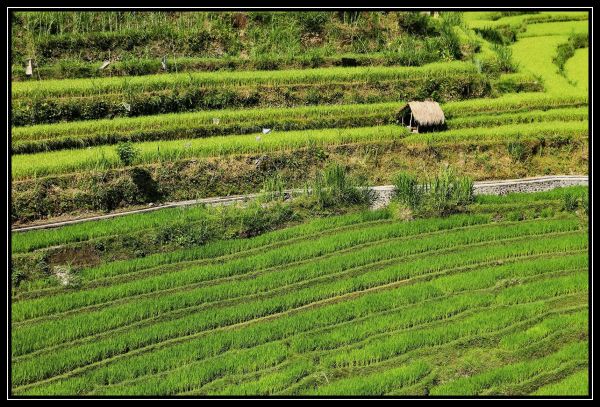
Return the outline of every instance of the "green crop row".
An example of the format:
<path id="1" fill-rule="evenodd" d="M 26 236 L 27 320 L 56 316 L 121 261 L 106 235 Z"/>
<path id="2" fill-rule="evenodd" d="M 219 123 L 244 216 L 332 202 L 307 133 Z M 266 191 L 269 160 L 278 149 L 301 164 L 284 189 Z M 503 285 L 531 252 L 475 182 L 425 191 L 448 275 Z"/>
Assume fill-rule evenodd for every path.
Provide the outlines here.
<path id="1" fill-rule="evenodd" d="M 226 110 L 215 112 L 204 112 L 150 116 L 58 124 L 18 127 L 13 129 L 11 150 L 13 154 L 29 153 L 70 148 L 77 148 L 128 141 L 136 142 L 143 141 L 195 138 L 234 134 L 244 134 L 261 132 L 264 127 L 277 131 L 304 130 L 313 129 L 375 126 L 395 123 L 395 114 L 398 109 L 398 103 L 380 103 L 382 104 L 317 106 L 271 109 Z"/>
<path id="2" fill-rule="evenodd" d="M 252 123 L 253 126 L 264 127 L 271 125 L 280 130 L 277 125 L 288 119 L 326 120 L 338 116 L 366 116 L 373 117 L 379 114 L 382 118 L 394 115 L 400 106 L 399 101 L 389 103 L 344 105 L 311 106 L 290 108 L 241 109 L 228 109 L 217 112 L 201 112 L 157 115 L 134 118 L 119 118 L 19 127 L 13 127 L 11 137 L 13 142 L 28 140 L 32 141 L 43 140 L 72 136 L 84 137 L 92 135 L 105 136 L 122 133 L 128 135 L 139 133 L 147 133 L 169 131 L 169 127 L 173 127 L 174 131 L 182 131 L 186 128 L 195 128 L 205 126 L 218 133 L 219 126 L 232 126 L 241 123 Z M 543 110 L 573 107 L 583 107 L 587 105 L 587 97 L 556 96 L 552 97 L 542 94 L 505 95 L 495 99 L 475 100 L 445 103 L 443 107 L 446 117 L 451 119 L 468 117 L 474 113 L 481 114 L 523 113 L 533 110 Z"/>
<path id="3" fill-rule="evenodd" d="M 281 133 L 273 132 L 269 134 L 215 137 L 200 139 L 134 143 L 140 154 L 135 164 L 183 159 L 193 157 L 275 151 L 279 149 L 294 149 L 312 146 L 364 142 L 385 139 L 390 140 L 399 140 L 409 133 L 406 129 L 395 126 L 380 126 L 382 127 L 345 129 L 328 129 L 311 132 L 307 131 L 293 131 Z M 102 147 L 94 147 L 83 150 L 66 150 L 28 155 L 18 155 L 12 158 L 12 179 L 61 173 L 66 172 L 120 167 L 121 164 L 114 148 Z"/>
<path id="4" fill-rule="evenodd" d="M 220 375 L 205 376 L 197 373 L 203 372 L 205 368 L 198 364 L 190 364 L 179 369 L 167 372 L 163 375 L 150 377 L 118 385 L 103 387 L 93 392 L 97 394 L 157 394 L 153 392 L 166 395 L 186 393 L 191 394 L 197 393 L 204 394 L 203 386 L 210 385 L 213 380 L 222 376 Z M 322 394 L 336 395 L 349 393 L 356 394 L 365 394 L 376 395 L 383 391 L 393 388 L 390 382 L 394 378 L 389 378 L 388 372 L 395 373 L 396 369 L 386 369 L 385 375 L 379 372 L 379 380 L 375 379 L 376 375 L 370 375 L 366 377 L 357 377 L 353 380 L 345 380 L 340 383 L 333 382 L 323 384 L 324 388 L 322 392 L 311 389 L 296 391 L 295 394 Z M 395 375 L 397 385 L 415 383 L 421 375 L 415 372 L 404 380 Z M 329 379 L 323 379 L 324 370 L 312 376 L 320 376 L 321 382 Z M 265 389 L 260 389 L 258 394 L 264 394 Z M 219 363 L 221 358 L 215 358 L 214 362 Z M 459 340 L 464 338 L 459 336 Z"/>
<path id="5" fill-rule="evenodd" d="M 493 313 L 486 312 L 470 316 L 462 320 L 460 324 L 447 324 L 441 327 L 418 330 L 397 335 L 389 335 L 375 339 L 359 347 L 342 352 L 338 352 L 332 355 L 323 362 L 327 365 L 332 367 L 359 366 L 366 366 L 384 361 L 420 347 L 440 345 L 457 339 L 464 335 L 477 336 L 484 335 L 490 331 L 494 331 L 518 322 L 526 320 L 543 312 L 543 305 L 534 303 L 527 303 L 532 300 L 528 297 L 522 299 L 526 304 L 495 309 Z M 571 277 L 551 280 L 555 285 L 566 292 L 584 291 L 587 279 L 584 273 L 579 273 L 576 281 Z M 439 394 L 445 394 L 441 390 Z"/>
<path id="6" fill-rule="evenodd" d="M 563 144 L 571 142 L 574 139 L 588 136 L 588 120 L 570 122 L 556 121 L 538 122 L 516 125 L 503 125 L 494 127 L 470 128 L 462 128 L 436 133 L 427 133 L 415 134 L 405 137 L 401 142 L 409 145 L 415 143 L 421 143 L 426 142 L 430 144 L 441 143 L 453 143 L 469 142 L 477 144 L 483 144 L 506 143 L 510 141 L 522 141 L 543 140 L 550 144 L 554 143 Z"/>
<path id="7" fill-rule="evenodd" d="M 587 96 L 582 94 L 553 94 L 551 95 L 543 93 L 523 93 L 519 94 L 507 94 L 494 99 L 476 99 L 452 102 L 443 105 L 443 109 L 447 118 L 451 119 L 476 114 L 522 113 L 528 112 L 532 110 L 546 110 L 558 108 L 575 107 L 580 107 L 587 106 L 588 102 Z"/>
<path id="8" fill-rule="evenodd" d="M 215 57 L 180 57 L 167 59 L 167 65 L 170 72 L 217 71 L 272 70 L 283 70 L 309 68 L 396 65 L 411 66 L 418 65 L 420 61 L 407 58 L 408 54 L 391 51 L 367 54 L 347 54 L 327 55 L 320 53 L 305 53 L 296 57 L 268 54 L 255 58 L 250 59 L 227 56 L 219 58 Z M 45 80 L 52 79 L 96 78 L 118 76 L 138 76 L 164 73 L 160 58 L 149 59 L 144 57 L 113 62 L 103 70 L 99 70 L 100 62 L 92 63 L 76 59 L 64 59 L 37 67 L 34 77 L 39 77 Z M 29 80 L 22 65 L 13 65 L 11 71 L 12 81 L 24 81 Z"/>
<path id="9" fill-rule="evenodd" d="M 465 62 L 446 62 L 426 65 L 422 67 L 382 67 L 332 68 L 257 72 L 253 71 L 243 72 L 211 72 L 171 74 L 165 74 L 141 77 L 54 80 L 31 82 L 19 82 L 12 85 L 12 97 L 16 99 L 23 98 L 44 97 L 91 96 L 112 93 L 148 92 L 177 88 L 219 86 L 268 85 L 315 84 L 333 82 L 376 82 L 394 80 L 413 80 L 417 78 L 434 78 L 440 76 L 473 74 L 477 71 L 472 64 Z"/>
<path id="10" fill-rule="evenodd" d="M 488 394 L 499 394 L 495 389 L 500 386 L 505 386 L 509 383 L 515 383 L 522 382 L 535 375 L 541 372 L 560 368 L 566 365 L 572 365 L 574 362 L 581 366 L 586 364 L 588 360 L 588 345 L 587 341 L 579 341 L 563 347 L 557 352 L 545 357 L 506 366 L 477 375 L 457 380 L 453 382 L 437 386 L 431 389 L 431 395 L 475 395 L 487 390 Z"/>
<path id="11" fill-rule="evenodd" d="M 241 86 L 226 84 L 219 86 L 198 86 L 191 84 L 182 84 L 182 87 L 168 87 L 154 91 L 140 91 L 124 93 L 103 93 L 85 96 L 48 97 L 41 95 L 13 100 L 12 107 L 12 125 L 19 126 L 63 121 L 86 120 L 117 117 L 151 115 L 178 112 L 235 108 L 315 105 L 324 104 L 372 103 L 416 99 L 433 98 L 439 101 L 447 101 L 488 96 L 492 90 L 489 80 L 483 75 L 476 72 L 457 72 L 450 71 L 427 75 L 420 75 L 404 78 L 370 78 L 366 80 L 356 80 L 349 74 L 347 80 L 337 81 L 324 79 L 317 83 L 277 83 L 273 85 L 260 83 Z"/>
<path id="12" fill-rule="evenodd" d="M 379 372 L 366 376 L 349 378 L 336 381 L 325 385 L 307 394 L 324 395 L 382 395 L 393 388 L 407 386 L 415 383 L 430 371 L 430 366 L 420 360 L 406 365 L 386 371 L 385 376 Z"/>
<path id="13" fill-rule="evenodd" d="M 562 108 L 546 110 L 531 110 L 527 112 L 519 113 L 487 114 L 453 118 L 447 122 L 449 129 L 454 129 L 472 127 L 487 127 L 527 123 L 554 121 L 586 121 L 589 116 L 589 111 L 587 107 L 580 107 L 578 108 Z"/>
<path id="14" fill-rule="evenodd" d="M 80 360 L 86 354 L 91 355 L 89 352 L 94 348 L 101 349 L 113 341 L 115 345 L 119 342 L 114 342 L 114 338 L 105 338 L 107 339 L 97 340 L 88 344 L 79 345 L 76 347 L 68 347 L 63 350 L 56 352 L 49 353 L 43 356 L 39 356 L 23 364 L 31 366 L 32 367 L 26 369 L 30 371 L 29 375 L 33 374 L 37 375 L 42 374 L 42 370 L 49 368 L 53 371 L 57 368 L 64 372 L 64 367 L 68 366 L 75 362 L 75 360 Z M 476 259 L 480 260 L 497 258 L 502 253 L 515 255 L 517 252 L 522 253 L 532 253 L 539 249 L 544 250 L 543 246 L 547 246 L 545 250 L 552 250 L 553 243 L 548 246 L 549 241 L 544 239 L 538 241 L 536 246 L 540 248 L 531 252 L 532 247 L 532 243 L 526 243 L 524 248 L 522 244 L 511 245 L 501 249 L 498 245 L 495 254 L 491 254 L 488 249 L 472 252 Z M 406 295 L 398 295 L 401 293 L 390 292 L 387 294 L 373 294 L 377 296 L 385 296 L 397 302 L 404 303 L 414 301 L 415 296 L 419 297 L 425 294 L 427 298 L 432 294 L 426 294 L 429 290 L 410 290 L 414 287 L 407 287 L 407 289 L 400 288 L 401 291 L 406 291 Z M 272 331 L 269 330 L 260 329 L 261 322 L 255 329 L 251 326 L 243 327 L 244 331 L 248 329 L 256 332 L 256 334 L 244 335 L 231 335 L 226 332 L 215 332 L 216 335 L 221 336 L 225 335 L 231 338 L 237 338 L 236 340 L 250 341 L 252 343 L 257 343 L 254 341 L 261 341 L 260 338 Z M 302 320 L 290 315 L 291 321 L 287 321 L 284 317 L 284 319 L 273 320 L 272 322 L 265 321 L 264 324 L 271 325 L 281 325 L 284 327 L 298 329 L 302 326 L 313 327 L 311 320 L 306 321 L 307 324 L 302 323 L 299 328 L 298 324 L 293 322 L 293 320 Z M 460 252 L 455 255 L 440 262 L 449 267 L 452 265 L 458 265 L 468 263 L 467 258 L 471 260 L 471 256 L 467 257 L 463 256 L 461 258 Z M 536 269 L 544 270 L 544 263 L 534 262 L 529 265 L 528 267 L 518 268 L 502 266 L 506 271 L 510 271 L 523 269 L 524 271 L 531 272 Z M 184 357 L 198 357 L 193 355 L 194 354 L 204 349 L 208 350 L 207 346 L 211 343 L 207 342 L 208 338 L 202 338 L 203 340 L 199 343 L 203 343 L 202 348 L 198 348 L 196 344 L 196 350 L 190 354 L 181 351 L 177 352 L 179 358 Z M 350 308 L 362 313 L 366 312 L 370 308 L 380 302 L 374 302 L 370 301 L 371 306 L 366 308 L 364 306 L 360 306 L 360 303 L 365 304 L 365 300 L 353 300 L 354 302 L 358 301 L 359 302 L 358 306 L 354 306 Z M 176 362 L 171 366 L 177 366 L 177 362 L 165 357 L 157 357 L 158 355 L 151 353 L 146 355 L 163 363 L 161 364 Z M 420 273 L 418 270 L 424 266 L 424 270 L 432 270 L 432 267 L 436 268 L 440 267 L 429 264 L 424 260 L 417 263 L 421 265 L 415 269 L 411 273 Z M 435 286 L 446 291 L 456 289 L 460 290 L 460 284 L 440 284 Z M 315 314 L 315 317 L 320 318 L 318 325 L 326 323 L 326 320 L 322 320 L 324 315 L 317 308 L 313 311 L 307 311 L 310 313 Z M 460 279 L 460 275 L 453 279 L 459 281 L 468 282 L 470 287 L 475 281 L 480 281 L 481 278 L 474 280 L 471 278 L 466 278 Z M 149 334 L 151 329 L 156 330 L 160 324 L 145 328 L 136 331 L 136 335 L 141 335 L 147 330 Z M 187 345 L 188 347 L 192 344 L 181 343 L 183 344 L 175 344 L 175 349 L 164 348 L 160 353 L 169 352 Z M 147 371 L 146 368 L 139 364 L 132 364 L 131 367 L 135 369 L 134 371 L 142 372 Z M 344 314 L 338 312 L 327 313 L 330 315 L 337 320 L 340 318 L 344 318 Z M 335 308 L 346 307 L 345 303 L 341 303 L 338 305 L 331 305 Z M 219 341 L 213 344 L 218 347 L 214 349 L 222 349 L 223 345 L 219 345 Z M 12 366 L 19 371 L 19 367 L 23 365 L 19 363 Z M 488 276 L 487 273 L 479 273 L 481 277 Z M 84 353 L 81 346 L 90 349 Z M 562 258 L 559 261 L 563 262 L 569 259 L 567 256 L 566 258 Z M 104 357 L 107 357 L 111 354 L 104 353 L 107 351 L 103 351 Z M 407 271 L 411 269 L 410 264 L 407 264 Z M 129 362 L 127 360 L 123 360 L 121 364 Z M 561 246 L 566 249 L 567 247 L 557 242 Z M 122 370 L 114 370 L 115 374 Z M 382 309 L 387 309 L 384 303 Z M 494 278 L 490 281 L 493 286 Z M 52 367 L 56 362 L 59 365 Z M 545 269 L 556 269 L 551 267 Z M 47 365 L 48 361 L 52 364 Z M 115 367 L 110 365 L 111 369 Z M 31 379 L 26 381 L 30 383 Z M 151 336 L 155 338 L 155 334 Z M 194 340 L 197 344 L 198 340 Z M 35 361 L 35 365 L 31 364 Z M 58 367 L 60 366 L 65 366 L 62 368 Z M 535 265 L 534 268 L 530 266 Z M 72 360 L 74 356 L 76 359 Z M 14 376 L 12 377 L 17 377 L 20 375 Z M 326 307 L 323 311 L 327 310 Z M 76 363 L 80 364 L 81 362 Z"/>
<path id="15" fill-rule="evenodd" d="M 199 206 L 188 206 L 190 207 L 167 208 L 145 213 L 133 214 L 120 217 L 64 226 L 56 228 L 13 233 L 11 241 L 13 255 L 53 246 L 59 246 L 96 239 L 102 237 L 119 236 L 135 230 L 142 230 L 151 229 L 172 224 L 194 222 L 210 216 L 210 209 Z M 234 244 L 240 247 L 249 248 L 278 241 L 285 239 L 318 233 L 332 229 L 365 222 L 376 221 L 389 218 L 389 212 L 383 211 L 363 212 L 337 217 L 316 220 L 250 240 L 246 239 Z M 205 247 L 203 251 L 210 253 L 212 249 Z M 194 256 L 201 255 L 197 252 Z"/>
<path id="16" fill-rule="evenodd" d="M 221 366 L 223 361 L 228 360 L 236 355 L 249 353 L 255 355 L 254 347 L 247 350 L 229 352 L 222 355 L 203 361 L 187 363 L 157 374 L 142 375 L 135 379 L 122 383 L 95 388 L 91 393 L 98 394 L 155 394 L 158 388 L 160 394 L 172 394 L 192 390 L 210 382 L 215 379 L 223 376 L 239 374 L 241 370 L 251 371 L 255 369 L 225 369 L 218 374 L 211 374 L 198 380 L 198 375 L 202 376 L 206 370 L 205 366 Z M 251 366 L 270 366 L 263 361 L 271 360 L 272 356 L 267 354 L 256 360 Z M 81 386 L 81 381 L 76 379 L 63 385 L 68 388 L 77 385 Z M 534 311 L 539 311 L 541 307 L 528 307 Z M 270 346 L 277 349 L 278 341 Z M 517 309 L 523 309 L 525 306 L 516 306 Z M 339 350 L 334 349 L 324 355 L 334 352 Z M 442 330 L 444 326 L 438 326 L 438 331 Z M 461 336 L 452 338 L 461 340 Z M 52 386 L 45 386 L 52 391 Z M 59 384 L 58 391 L 62 388 Z M 259 350 L 265 346 L 259 346 Z M 466 331 L 467 335 L 472 332 Z M 291 354 L 287 353 L 288 359 Z M 410 329 L 406 334 L 411 333 Z M 420 332 L 416 330 L 411 332 Z M 113 370 L 117 375 L 117 371 Z"/>
<path id="17" fill-rule="evenodd" d="M 180 267 L 182 261 L 189 265 L 191 261 L 196 264 L 211 263 L 215 261 L 239 257 L 256 252 L 261 248 L 279 247 L 304 240 L 347 230 L 359 229 L 371 225 L 388 223 L 391 216 L 387 210 L 371 212 L 362 212 L 354 216 L 338 218 L 330 223 L 323 223 L 324 219 L 309 223 L 305 225 L 283 229 L 261 235 L 251 239 L 246 238 L 229 240 L 210 241 L 200 245 L 174 251 L 172 246 L 169 250 L 159 249 L 155 252 L 145 252 L 146 256 L 136 258 L 135 254 L 130 254 L 123 260 L 114 261 L 76 271 L 79 285 L 83 285 L 100 286 L 110 284 L 120 280 L 130 278 L 132 274 L 141 271 L 146 274 L 160 273 L 172 268 Z M 56 282 L 52 283 L 53 277 L 38 284 L 32 283 L 23 290 L 20 284 L 16 297 L 36 297 L 57 292 Z M 81 244 L 58 244 L 52 248 L 84 250 L 88 247 L 92 247 L 106 245 L 110 247 L 111 237 L 102 239 L 96 238 L 92 241 Z M 118 235 L 125 242 L 134 238 L 140 233 Z M 162 229 L 177 228 L 177 225 L 167 223 Z M 167 264 L 171 265 L 162 269 L 156 267 Z M 154 236 L 161 232 L 151 231 Z M 135 223 L 130 226 L 135 229 Z"/>
<path id="18" fill-rule="evenodd" d="M 141 164 L 188 159 L 187 158 L 257 153 L 317 146 L 340 145 L 352 143 L 365 143 L 383 140 L 390 142 L 411 143 L 429 140 L 433 142 L 466 141 L 481 143 L 507 142 L 515 138 L 527 138 L 532 139 L 560 137 L 565 138 L 586 137 L 588 133 L 588 120 L 577 122 L 549 122 L 524 124 L 517 127 L 510 125 L 487 128 L 475 128 L 451 130 L 445 132 L 410 135 L 406 129 L 395 126 L 382 126 L 366 128 L 340 129 L 329 129 L 310 131 L 294 131 L 279 133 L 273 132 L 267 135 L 254 135 L 226 136 L 183 140 L 135 143 L 136 147 L 140 152 L 133 164 Z M 122 166 L 115 149 L 106 147 L 95 147 L 82 150 L 66 150 L 14 156 L 12 160 L 12 178 L 16 180 L 33 177 L 89 170 L 103 170 Z"/>
<path id="19" fill-rule="evenodd" d="M 578 395 L 584 396 L 589 394 L 588 377 L 588 369 L 582 369 L 558 382 L 546 385 L 536 390 L 534 394 L 541 396 L 555 396 Z"/>
<path id="20" fill-rule="evenodd" d="M 423 272 L 438 269 L 437 265 L 427 264 L 425 256 L 418 256 L 418 259 L 399 266 L 393 266 L 384 268 L 375 273 L 357 276 L 350 280 L 345 280 L 328 283 L 326 281 L 322 284 L 312 285 L 289 294 L 277 295 L 264 299 L 260 299 L 253 301 L 248 301 L 242 304 L 221 308 L 204 310 L 188 315 L 179 316 L 179 318 L 154 321 L 150 318 L 149 322 L 154 322 L 154 324 L 145 324 L 133 330 L 129 329 L 124 332 L 129 336 L 134 332 L 139 332 L 160 326 L 164 326 L 166 329 L 167 338 L 174 334 L 167 334 L 174 329 L 181 329 L 184 325 L 181 323 L 197 321 L 193 323 L 198 326 L 198 329 L 210 329 L 215 323 L 217 327 L 231 318 L 235 318 L 236 320 L 244 315 L 258 317 L 254 313 L 267 306 L 265 310 L 270 308 L 278 298 L 280 299 L 289 298 L 290 302 L 294 297 L 303 302 L 309 298 L 314 298 L 311 302 L 317 301 L 319 297 L 324 296 L 327 298 L 331 296 L 333 292 L 323 291 L 326 287 L 334 286 L 347 287 L 341 291 L 335 290 L 336 295 L 341 294 L 350 288 L 349 283 L 360 280 L 369 281 L 380 281 L 381 278 L 387 279 L 393 276 L 394 280 L 398 279 L 402 279 L 402 275 L 408 273 L 412 276 L 416 276 Z M 18 355 L 28 350 L 43 349 L 41 346 L 51 346 L 54 344 L 65 344 L 64 340 L 71 341 L 82 335 L 86 332 L 89 334 L 93 333 L 98 324 L 105 325 L 108 329 L 112 324 L 114 328 L 115 321 L 108 320 L 104 318 L 95 321 L 86 317 L 85 315 L 73 315 L 64 320 L 54 321 L 54 325 L 49 321 L 40 325 L 25 326 L 13 332 L 13 344 L 15 344 L 14 352 Z M 535 247 L 541 248 L 540 244 L 544 243 L 555 248 L 557 250 L 569 250 L 577 248 L 586 243 L 582 235 L 573 235 L 569 238 L 564 237 L 560 240 L 553 238 L 546 238 L 534 239 L 531 244 L 527 243 L 521 250 L 526 250 L 522 253 L 529 253 Z M 483 261 L 488 258 L 491 253 L 486 254 L 485 247 L 468 250 L 447 255 L 443 262 L 445 264 L 460 265 L 460 254 L 472 253 Z M 60 327 L 64 325 L 67 320 L 80 321 L 88 320 L 84 325 L 74 325 L 72 328 L 68 327 L 66 332 L 60 332 Z M 117 306 L 114 311 L 120 310 L 121 318 L 128 316 L 122 312 L 129 308 L 132 310 L 131 306 L 135 307 L 135 303 L 126 306 Z M 44 326 L 49 329 L 44 337 L 28 335 L 36 332 Z M 419 272 L 420 267 L 412 271 L 409 266 L 415 266 L 422 263 L 423 271 Z M 332 265 L 335 266 L 335 259 L 325 262 L 330 264 L 327 270 L 331 270 Z M 518 244 L 505 244 L 507 250 L 512 247 L 517 247 Z M 363 261 L 355 257 L 354 264 L 349 265 L 351 268 L 358 261 Z M 495 253 L 504 252 L 505 248 L 501 250 L 496 247 Z M 352 257 L 346 256 L 343 260 L 347 263 Z M 64 341 L 54 342 L 58 337 L 61 337 Z M 155 311 L 147 310 L 150 314 L 146 316 L 152 316 Z M 184 299 L 187 293 L 183 292 L 184 297 L 178 296 Z M 100 311 L 100 314 L 94 312 L 99 316 L 105 312 Z M 252 311 L 252 310 L 255 306 L 260 307 Z M 191 291 L 188 295 L 192 295 L 195 293 Z M 90 341 L 83 341 L 84 344 Z M 329 272 L 337 270 L 335 268 Z M 190 326 L 184 330 L 189 330 Z M 77 330 L 72 330 L 77 326 Z M 251 307 L 250 304 L 256 304 Z M 316 287 L 320 287 L 317 291 Z"/>
<path id="21" fill-rule="evenodd" d="M 269 232 L 251 239 L 240 239 L 209 242 L 199 247 L 165 252 L 161 250 L 155 253 L 145 250 L 146 257 L 116 261 L 78 270 L 77 275 L 79 287 L 113 284 L 139 271 L 146 273 L 164 272 L 180 267 L 181 262 L 207 262 L 220 261 L 226 258 L 242 256 L 246 253 L 275 246 L 279 247 L 326 234 L 338 233 L 342 230 L 370 227 L 382 222 L 390 222 L 391 214 L 388 210 L 379 210 L 322 219 L 273 232 Z M 70 225 L 52 229 L 12 233 L 13 266 L 25 262 L 30 258 L 33 266 L 38 261 L 38 250 L 49 247 L 59 250 L 86 250 L 100 246 L 105 250 L 113 246 L 113 241 L 129 241 L 138 235 L 155 236 L 162 230 L 176 227 L 181 223 L 194 224 L 210 217 L 212 212 L 197 207 L 169 209 L 81 224 Z M 531 216 L 551 216 L 563 207 L 565 193 L 585 194 L 587 187 L 568 187 L 545 192 L 510 194 L 505 197 L 476 195 L 474 203 L 468 207 L 468 213 L 485 214 L 502 214 L 532 210 L 541 211 Z M 22 282 L 13 300 L 56 294 L 61 290 L 52 276 L 46 279 Z M 155 268 L 169 263 L 167 268 Z M 25 253 L 34 250 L 31 254 Z"/>
<path id="22" fill-rule="evenodd" d="M 144 141 L 195 138 L 234 134 L 243 134 L 260 132 L 262 128 L 270 128 L 279 131 L 301 130 L 343 127 L 362 127 L 380 125 L 395 124 L 399 103 L 379 103 L 381 104 L 351 105 L 270 109 L 226 110 L 219 112 L 203 112 L 140 117 L 31 126 L 12 128 L 12 154 L 29 153 L 70 148 L 79 148 L 103 144 L 111 144 L 123 141 Z M 587 117 L 587 109 L 582 108 L 571 108 L 531 111 L 531 118 L 527 119 L 529 112 L 500 114 L 501 110 L 481 116 L 467 116 L 464 112 L 454 113 L 448 121 L 449 127 L 475 127 L 493 124 L 523 123 L 548 120 L 582 120 Z M 452 111 L 453 102 L 446 105 Z"/>
<path id="23" fill-rule="evenodd" d="M 588 26 L 589 24 L 587 20 L 581 21 L 547 22 L 528 26 L 526 31 L 519 34 L 519 38 L 538 37 L 552 35 L 568 35 L 573 33 L 578 34 L 586 34 L 588 31 Z"/>
<path id="24" fill-rule="evenodd" d="M 350 371 L 349 374 L 344 374 L 345 378 L 318 387 L 316 390 L 319 394 L 339 394 L 332 389 L 337 389 L 339 385 L 343 385 L 343 388 L 354 388 L 353 393 L 348 394 L 384 394 L 395 388 L 404 387 L 406 386 L 393 386 L 392 382 L 385 392 L 375 392 L 371 390 L 362 391 L 360 383 L 364 380 L 373 379 L 384 377 L 383 369 L 378 368 L 374 374 L 370 374 L 366 377 L 360 374 L 362 369 L 358 368 Z M 572 332 L 580 332 L 585 329 L 587 322 L 587 318 L 584 312 L 578 312 L 580 313 L 559 315 L 547 318 L 541 323 L 530 328 L 530 330 L 535 330 L 542 324 L 550 322 L 556 328 L 556 332 L 564 332 L 568 330 Z M 480 301 L 488 306 L 493 302 L 493 295 L 486 295 L 479 291 L 481 297 L 477 298 L 471 293 L 455 296 L 456 300 L 462 298 L 463 304 L 467 305 L 469 301 L 474 302 Z M 433 304 L 434 308 L 440 306 L 437 311 L 443 313 L 443 303 L 448 301 L 440 301 Z M 446 318 L 454 318 L 457 314 L 448 309 L 447 310 Z M 427 352 L 426 357 L 420 362 L 426 362 L 428 356 L 435 358 L 434 352 Z M 532 339 L 530 342 L 526 343 L 525 347 L 540 341 Z M 360 328 L 356 331 L 362 331 Z M 428 309 L 431 307 L 423 307 Z M 531 287 L 531 284 L 526 285 Z"/>

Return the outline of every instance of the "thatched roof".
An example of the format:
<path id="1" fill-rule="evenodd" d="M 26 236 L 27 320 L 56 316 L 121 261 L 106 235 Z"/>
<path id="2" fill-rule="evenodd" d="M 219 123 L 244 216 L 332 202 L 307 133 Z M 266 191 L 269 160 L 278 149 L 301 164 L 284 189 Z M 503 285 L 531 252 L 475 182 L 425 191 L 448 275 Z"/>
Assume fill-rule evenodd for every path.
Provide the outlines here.
<path id="1" fill-rule="evenodd" d="M 444 114 L 439 104 L 433 101 L 425 101 L 421 102 L 417 101 L 413 101 L 408 103 L 400 109 L 400 113 L 409 108 L 413 115 L 413 119 L 421 126 L 436 126 L 444 124 L 445 120 Z"/>

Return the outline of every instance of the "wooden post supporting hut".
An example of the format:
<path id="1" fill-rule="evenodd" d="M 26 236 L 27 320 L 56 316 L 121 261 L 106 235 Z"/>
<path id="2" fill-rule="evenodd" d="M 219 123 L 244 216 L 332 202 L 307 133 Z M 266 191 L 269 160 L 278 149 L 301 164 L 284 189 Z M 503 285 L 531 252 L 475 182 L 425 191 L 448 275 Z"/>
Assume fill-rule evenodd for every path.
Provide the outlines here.
<path id="1" fill-rule="evenodd" d="M 405 105 L 398 111 L 397 118 L 398 123 L 409 128 L 413 132 L 417 133 L 443 129 L 445 125 L 445 116 L 439 104 L 433 101 L 411 101 Z"/>

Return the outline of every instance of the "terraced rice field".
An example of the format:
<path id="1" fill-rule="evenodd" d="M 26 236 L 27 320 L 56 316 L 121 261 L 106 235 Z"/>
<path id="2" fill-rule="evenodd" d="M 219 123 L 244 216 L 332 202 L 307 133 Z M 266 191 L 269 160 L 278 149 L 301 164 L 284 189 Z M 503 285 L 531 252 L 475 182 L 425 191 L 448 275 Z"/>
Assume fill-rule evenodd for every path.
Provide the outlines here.
<path id="1" fill-rule="evenodd" d="M 308 396 L 498 396 L 588 396 L 589 233 L 587 187 L 560 188 L 542 193 L 478 196 L 462 208 L 427 216 L 394 202 L 388 207 L 371 211 L 363 201 L 326 203 L 317 191 L 327 182 L 355 199 L 356 185 L 393 184 L 399 172 L 429 176 L 449 167 L 474 181 L 558 174 L 587 175 L 589 157 L 587 12 L 542 12 L 513 15 L 501 12 L 442 13 L 439 17 L 394 13 L 280 15 L 277 20 L 264 13 L 219 14 L 151 13 L 146 16 L 114 13 L 23 13 L 14 21 L 28 30 L 14 40 L 11 120 L 11 219 L 14 227 L 149 206 L 171 201 L 298 188 L 307 192 L 293 201 L 263 200 L 244 206 L 175 208 L 11 234 L 11 391 L 13 396 L 215 395 Z M 398 111 L 408 100 L 438 100 L 446 123 L 430 132 L 413 133 L 398 123 Z M 561 69 L 556 61 L 559 48 L 578 43 Z M 109 52 L 119 55 L 105 72 L 96 68 Z M 34 75 L 27 79 L 22 69 L 34 49 Z M 168 73 L 162 68 L 153 48 L 168 54 Z"/>
<path id="2" fill-rule="evenodd" d="M 136 266 L 137 260 L 120 262 L 82 271 L 78 290 L 37 288 L 25 292 L 13 302 L 12 373 L 15 394 L 398 394 L 471 394 L 528 393 L 587 369 L 587 233 L 576 216 L 564 214 L 547 218 L 494 222 L 492 214 L 499 200 L 482 200 L 477 214 L 457 215 L 444 219 L 426 219 L 408 223 L 391 219 L 386 211 L 330 218 L 248 240 L 219 242 L 202 249 L 193 257 L 173 253 L 167 265 L 159 255 Z M 512 201 L 513 209 L 537 203 L 545 206 L 561 194 L 545 194 Z M 41 247 L 81 239 L 57 229 L 56 238 L 30 247 Z M 105 234 L 114 233 L 124 220 L 105 222 Z M 21 240 L 35 239 L 41 232 L 26 232 Z M 474 368 L 467 379 L 460 377 L 469 364 Z"/>

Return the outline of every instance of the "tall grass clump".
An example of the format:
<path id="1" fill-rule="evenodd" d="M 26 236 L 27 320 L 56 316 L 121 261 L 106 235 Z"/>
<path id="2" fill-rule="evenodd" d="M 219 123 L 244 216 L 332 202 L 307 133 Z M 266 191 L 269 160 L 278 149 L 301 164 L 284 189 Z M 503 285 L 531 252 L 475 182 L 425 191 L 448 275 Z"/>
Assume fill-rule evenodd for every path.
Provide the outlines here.
<path id="1" fill-rule="evenodd" d="M 528 156 L 529 153 L 528 148 L 523 142 L 519 141 L 511 141 L 507 143 L 507 150 L 513 162 L 524 162 Z"/>
<path id="2" fill-rule="evenodd" d="M 516 63 L 512 60 L 512 49 L 507 46 L 499 44 L 492 44 L 492 50 L 496 53 L 496 58 L 500 71 L 506 73 L 517 72 L 517 67 Z"/>
<path id="3" fill-rule="evenodd" d="M 374 193 L 367 186 L 366 180 L 362 179 L 349 177 L 345 167 L 338 163 L 334 163 L 325 168 L 322 172 L 318 172 L 312 184 L 309 194 L 315 198 L 319 207 L 324 208 L 331 208 L 339 206 L 362 205 L 370 205 L 374 199 Z"/>
<path id="4" fill-rule="evenodd" d="M 395 200 L 411 209 L 416 215 L 423 216 L 445 216 L 454 213 L 463 211 L 467 205 L 473 201 L 473 180 L 468 177 L 457 176 L 451 168 L 447 168 L 442 170 L 432 178 L 420 182 L 416 177 L 407 173 L 401 173 L 397 175 L 394 182 L 395 188 Z"/>
<path id="5" fill-rule="evenodd" d="M 285 199 L 285 184 L 283 179 L 279 173 L 276 173 L 275 175 L 267 179 L 264 183 L 261 191 L 262 195 L 261 197 L 265 202 L 278 201 Z"/>
<path id="6" fill-rule="evenodd" d="M 582 190 L 580 191 L 569 191 L 564 194 L 563 203 L 563 210 L 570 212 L 576 212 L 579 208 L 583 209 L 585 214 L 588 215 L 589 201 L 587 190 Z"/>

